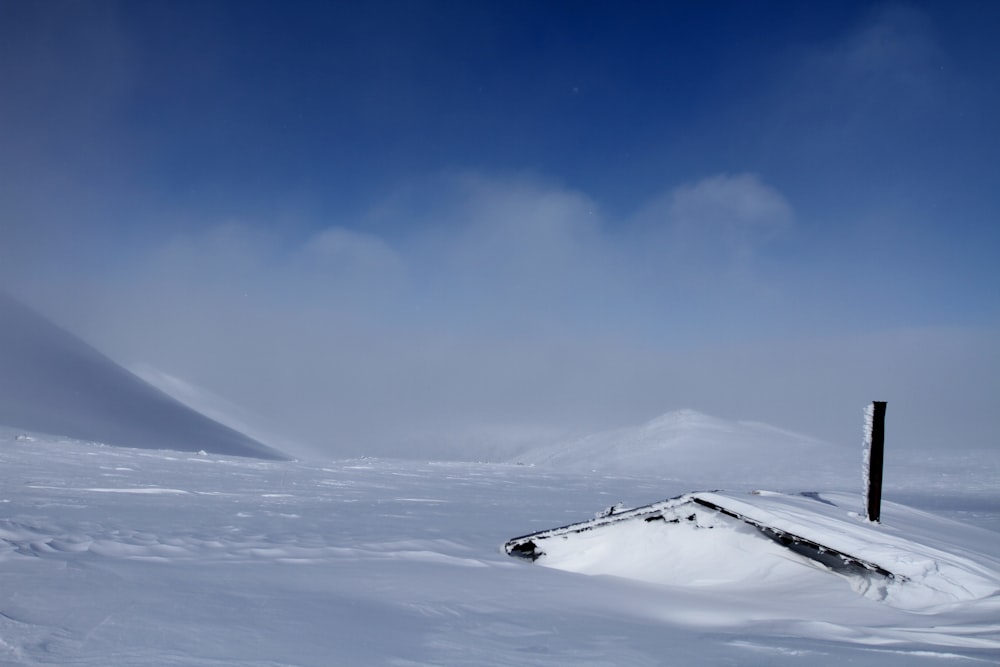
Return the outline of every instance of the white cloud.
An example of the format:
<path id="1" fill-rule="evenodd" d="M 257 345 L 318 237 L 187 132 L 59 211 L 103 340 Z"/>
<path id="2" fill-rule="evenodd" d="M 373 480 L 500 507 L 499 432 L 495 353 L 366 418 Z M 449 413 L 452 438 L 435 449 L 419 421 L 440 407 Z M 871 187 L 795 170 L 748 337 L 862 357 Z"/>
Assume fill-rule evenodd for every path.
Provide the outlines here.
<path id="1" fill-rule="evenodd" d="M 337 267 L 345 266 L 355 270 L 366 271 L 396 271 L 401 268 L 402 260 L 394 250 L 383 240 L 377 236 L 359 232 L 340 227 L 331 227 L 321 231 L 306 241 L 303 248 L 303 252 L 325 264 Z"/>
<path id="2" fill-rule="evenodd" d="M 779 191 L 763 183 L 755 174 L 741 174 L 733 176 L 722 174 L 703 179 L 695 183 L 680 186 L 667 197 L 665 214 L 668 224 L 684 238 L 701 237 L 721 242 L 729 247 L 753 245 L 770 238 L 776 233 L 788 229 L 793 221 L 792 208 Z"/>
<path id="3" fill-rule="evenodd" d="M 766 258 L 770 244 L 795 230 L 793 209 L 782 193 L 755 174 L 718 174 L 674 188 L 639 209 L 631 222 L 636 230 L 630 262 L 645 268 L 645 278 L 659 280 L 678 294 L 685 293 L 700 299 L 734 301 L 737 294 L 744 300 L 754 298 L 754 293 L 766 293 L 772 289 L 761 277 L 759 267 Z"/>
<path id="4" fill-rule="evenodd" d="M 432 261 L 443 261 L 455 280 L 474 285 L 483 297 L 490 298 L 502 295 L 521 299 L 525 305 L 536 304 L 541 299 L 556 299 L 575 289 L 586 289 L 593 275 L 602 271 L 606 250 L 601 221 L 596 212 L 596 205 L 582 193 L 526 181 L 491 181 L 480 177 L 467 181 L 455 219 L 449 221 L 450 234 L 445 243 L 435 248 L 441 254 Z"/>

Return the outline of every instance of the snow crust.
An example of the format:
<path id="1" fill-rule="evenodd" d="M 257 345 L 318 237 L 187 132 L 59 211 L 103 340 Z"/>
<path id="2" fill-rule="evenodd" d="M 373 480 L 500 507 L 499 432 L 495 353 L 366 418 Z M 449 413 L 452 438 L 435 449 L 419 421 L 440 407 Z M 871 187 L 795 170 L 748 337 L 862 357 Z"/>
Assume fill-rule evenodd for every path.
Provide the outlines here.
<path id="1" fill-rule="evenodd" d="M 975 517 L 986 525 L 1000 525 L 995 459 L 968 461 L 949 483 L 934 462 L 913 461 L 887 494 L 907 495 L 913 508 L 889 501 L 884 506 L 884 542 L 865 546 L 897 554 L 898 540 L 917 542 L 938 567 L 901 555 L 896 565 L 925 582 L 948 580 L 969 590 L 934 589 L 951 597 L 908 601 L 891 590 L 881 597 L 771 542 L 744 524 L 702 514 L 696 522 L 720 521 L 711 530 L 678 523 L 681 538 L 624 525 L 607 540 L 594 532 L 562 553 L 565 571 L 512 559 L 499 548 L 508 537 L 582 520 L 619 500 L 632 507 L 690 491 L 691 485 L 654 475 L 578 473 L 540 466 L 376 460 L 276 461 L 103 446 L 12 430 L 0 430 L 0 664 L 5 665 L 507 665 L 800 665 L 920 665 L 996 663 L 1000 650 L 1000 606 L 996 593 L 970 583 L 975 568 L 987 582 L 995 572 L 1000 533 L 949 519 Z M 821 491 L 817 496 L 759 495 L 748 502 L 777 521 L 797 521 L 802 508 L 847 523 L 852 495 Z M 810 487 L 810 472 L 777 468 L 758 481 Z"/>

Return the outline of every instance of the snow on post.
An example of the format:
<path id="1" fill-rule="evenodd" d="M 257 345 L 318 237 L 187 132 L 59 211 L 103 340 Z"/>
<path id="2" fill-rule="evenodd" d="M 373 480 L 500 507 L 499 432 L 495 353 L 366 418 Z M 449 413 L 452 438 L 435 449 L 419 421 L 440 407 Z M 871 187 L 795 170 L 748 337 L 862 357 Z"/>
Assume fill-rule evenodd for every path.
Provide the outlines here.
<path id="1" fill-rule="evenodd" d="M 863 459 L 863 470 L 865 513 L 869 521 L 879 523 L 883 472 L 884 450 L 884 427 L 886 407 L 886 401 L 874 401 L 865 408 L 865 443 Z"/>

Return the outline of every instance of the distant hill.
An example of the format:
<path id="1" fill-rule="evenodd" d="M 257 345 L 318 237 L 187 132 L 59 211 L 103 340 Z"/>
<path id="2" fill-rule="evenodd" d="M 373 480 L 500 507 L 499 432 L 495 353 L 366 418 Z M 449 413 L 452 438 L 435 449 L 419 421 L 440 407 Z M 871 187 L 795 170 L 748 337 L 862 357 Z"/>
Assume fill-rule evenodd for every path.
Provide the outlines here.
<path id="1" fill-rule="evenodd" d="M 72 334 L 49 321 L 10 296 L 0 292 L 0 424 L 16 428 L 129 447 L 209 452 L 218 454 L 271 459 L 286 459 L 283 454 L 186 406 L 132 374 Z"/>
<path id="2" fill-rule="evenodd" d="M 537 449 L 518 457 L 518 462 L 551 467 L 574 472 L 595 471 L 613 474 L 650 474 L 672 479 L 684 478 L 710 486 L 721 484 L 755 485 L 759 484 L 780 485 L 783 470 L 798 470 L 830 483 L 853 483 L 855 476 L 860 484 L 861 438 L 856 452 L 812 437 L 756 422 L 726 420 L 685 409 L 667 413 L 639 426 L 620 428 Z"/>

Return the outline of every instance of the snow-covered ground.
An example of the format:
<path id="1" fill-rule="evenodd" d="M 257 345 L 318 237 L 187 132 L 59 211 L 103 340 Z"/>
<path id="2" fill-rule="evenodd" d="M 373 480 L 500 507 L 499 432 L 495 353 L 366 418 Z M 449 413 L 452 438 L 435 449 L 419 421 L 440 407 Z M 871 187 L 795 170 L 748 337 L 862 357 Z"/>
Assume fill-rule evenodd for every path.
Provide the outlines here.
<path id="1" fill-rule="evenodd" d="M 996 593 L 919 610 L 862 595 L 847 577 L 824 572 L 746 529 L 713 535 L 714 544 L 694 543 L 660 563 L 660 578 L 595 576 L 541 566 L 506 556 L 500 546 L 513 536 L 579 521 L 616 502 L 637 506 L 700 488 L 664 469 L 603 472 L 599 464 L 573 473 L 548 465 L 413 462 L 385 460 L 275 461 L 105 446 L 0 429 L 0 665 L 690 665 L 995 664 L 1000 662 L 1000 603 Z M 886 464 L 886 501 L 886 529 L 895 530 L 932 512 L 941 543 L 970 539 L 1000 547 L 1000 457 L 994 454 L 933 458 L 898 454 Z M 736 475 L 719 483 L 795 492 L 831 490 L 804 465 L 775 460 L 754 479 Z M 615 557 L 636 559 L 639 537 L 600 545 Z M 854 479 L 832 490 L 854 492 Z"/>

